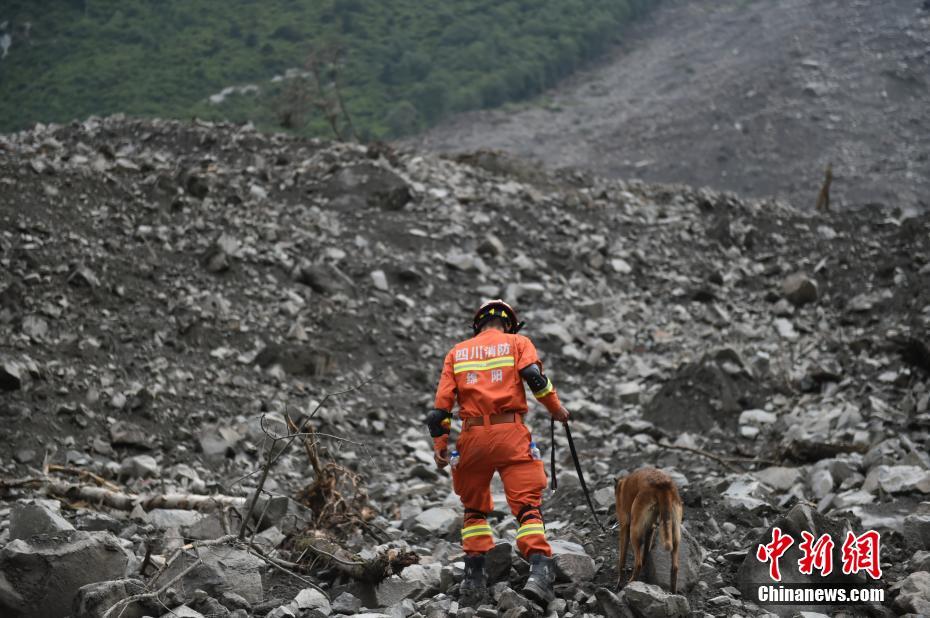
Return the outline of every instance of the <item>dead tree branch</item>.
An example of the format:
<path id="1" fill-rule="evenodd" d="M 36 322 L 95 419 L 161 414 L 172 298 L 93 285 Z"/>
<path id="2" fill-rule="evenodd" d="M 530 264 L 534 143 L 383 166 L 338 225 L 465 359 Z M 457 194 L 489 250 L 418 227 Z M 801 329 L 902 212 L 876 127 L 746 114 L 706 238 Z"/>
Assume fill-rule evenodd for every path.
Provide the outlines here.
<path id="1" fill-rule="evenodd" d="M 676 450 L 693 453 L 710 459 L 722 465 L 732 472 L 741 473 L 745 471 L 731 465 L 735 463 L 748 464 L 756 464 L 777 465 L 776 463 L 768 460 L 754 458 L 750 458 L 726 456 L 720 456 L 698 448 L 670 444 L 658 441 L 657 446 L 671 450 Z"/>
<path id="2" fill-rule="evenodd" d="M 327 393 L 320 401 L 296 431 L 289 426 L 289 433 L 285 436 L 278 436 L 265 429 L 265 415 L 262 415 L 260 422 L 263 432 L 271 439 L 265 463 L 258 483 L 243 517 L 238 536 L 240 541 L 244 540 L 247 528 L 259 496 L 262 492 L 269 473 L 276 463 L 287 451 L 298 436 L 305 433 L 310 421 L 330 398 L 340 396 L 357 390 L 374 380 L 379 374 L 375 374 L 353 386 L 344 390 L 333 393 Z M 275 454 L 275 447 L 279 441 L 284 442 Z"/>

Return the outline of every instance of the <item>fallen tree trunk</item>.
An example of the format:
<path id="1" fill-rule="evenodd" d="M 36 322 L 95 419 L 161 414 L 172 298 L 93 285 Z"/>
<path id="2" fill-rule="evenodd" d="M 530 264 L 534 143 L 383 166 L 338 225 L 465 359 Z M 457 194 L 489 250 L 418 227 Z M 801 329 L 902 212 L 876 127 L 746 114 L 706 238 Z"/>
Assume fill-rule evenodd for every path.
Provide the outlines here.
<path id="1" fill-rule="evenodd" d="M 0 490 L 16 488 L 32 487 L 43 490 L 50 495 L 76 501 L 80 500 L 96 505 L 101 505 L 118 510 L 131 511 L 138 505 L 147 511 L 157 508 L 205 511 L 220 510 L 228 507 L 243 508 L 246 503 L 246 498 L 237 496 L 185 494 L 176 493 L 149 495 L 140 495 L 117 491 L 99 486 L 68 482 L 52 478 L 38 478 L 0 480 Z"/>

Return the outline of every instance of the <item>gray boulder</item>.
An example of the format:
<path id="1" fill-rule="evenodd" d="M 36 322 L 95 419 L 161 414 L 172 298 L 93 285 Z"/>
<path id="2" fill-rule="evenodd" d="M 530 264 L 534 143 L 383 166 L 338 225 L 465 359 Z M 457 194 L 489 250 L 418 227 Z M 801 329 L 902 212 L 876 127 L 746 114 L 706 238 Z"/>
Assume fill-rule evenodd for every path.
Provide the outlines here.
<path id="1" fill-rule="evenodd" d="M 10 515 L 10 540 L 27 539 L 34 535 L 41 534 L 51 534 L 59 532 L 70 531 L 76 529 L 58 513 L 60 504 L 56 501 L 38 501 L 34 503 L 17 503 L 12 507 Z"/>
<path id="2" fill-rule="evenodd" d="M 911 574 L 891 587 L 891 591 L 896 591 L 898 596 L 894 599 L 894 607 L 900 611 L 923 616 L 930 616 L 930 572 L 922 571 Z"/>
<path id="3" fill-rule="evenodd" d="M 913 513 L 905 518 L 903 526 L 904 535 L 911 545 L 923 550 L 930 550 L 930 513 Z"/>
<path id="4" fill-rule="evenodd" d="M 692 589 L 698 580 L 704 552 L 694 536 L 686 529 L 682 527 L 682 538 L 679 547 L 679 569 L 677 581 L 677 592 L 686 592 Z M 657 538 L 649 554 L 643 569 L 645 581 L 659 586 L 670 591 L 670 579 L 671 555 L 662 545 Z M 633 565 L 631 552 L 627 560 L 627 569 Z"/>
<path id="5" fill-rule="evenodd" d="M 330 603 L 326 596 L 318 590 L 311 588 L 305 588 L 298 593 L 294 600 L 299 610 L 313 610 L 327 616 L 332 613 L 332 608 Z"/>
<path id="6" fill-rule="evenodd" d="M 362 606 L 362 602 L 360 599 L 348 592 L 342 592 L 332 601 L 331 608 L 334 613 L 341 614 L 355 614 Z"/>
<path id="7" fill-rule="evenodd" d="M 818 298 L 818 287 L 816 281 L 809 277 L 803 273 L 796 273 L 787 277 L 782 283 L 782 291 L 785 298 L 795 306 L 802 306 L 802 305 L 815 302 Z"/>
<path id="8" fill-rule="evenodd" d="M 144 478 L 157 476 L 160 471 L 160 467 L 154 457 L 150 455 L 136 455 L 123 460 L 120 465 L 120 475 L 131 478 Z"/>
<path id="9" fill-rule="evenodd" d="M 656 586 L 637 581 L 629 584 L 623 589 L 622 597 L 632 609 L 636 616 L 643 618 L 667 618 L 690 615 L 690 607 L 686 597 L 679 595 L 673 595 Z"/>
<path id="10" fill-rule="evenodd" d="M 595 596 L 601 613 L 608 618 L 636 618 L 629 606 L 624 603 L 618 596 L 606 588 L 600 587 L 595 592 Z"/>
<path id="11" fill-rule="evenodd" d="M 378 605 L 382 607 L 390 607 L 401 603 L 404 599 L 417 597 L 427 589 L 427 586 L 421 581 L 410 580 L 394 575 L 380 582 L 375 592 Z"/>
<path id="12" fill-rule="evenodd" d="M 512 546 L 506 542 L 501 542 L 496 544 L 494 548 L 486 554 L 486 562 L 485 566 L 487 573 L 489 582 L 495 582 L 506 578 L 509 574 L 511 568 L 513 555 Z"/>
<path id="13" fill-rule="evenodd" d="M 253 519 L 257 520 L 261 518 L 258 528 L 261 532 L 272 527 L 276 527 L 285 535 L 295 534 L 304 530 L 313 523 L 313 514 L 312 510 L 286 496 L 275 496 L 269 497 L 262 494 L 257 502 L 253 514 Z"/>
<path id="14" fill-rule="evenodd" d="M 558 579 L 562 581 L 568 581 L 576 583 L 591 581 L 594 577 L 596 567 L 594 559 L 587 554 L 582 546 L 576 543 L 563 540 L 549 541 L 552 549 L 552 555 Z"/>
<path id="15" fill-rule="evenodd" d="M 460 517 L 457 512 L 449 508 L 441 507 L 433 507 L 422 512 L 415 517 L 410 527 L 412 531 L 423 536 L 444 535 L 454 533 L 459 526 Z"/>
<path id="16" fill-rule="evenodd" d="M 173 585 L 183 596 L 192 594 L 196 589 L 202 589 L 212 596 L 219 597 L 225 592 L 235 592 L 252 604 L 260 603 L 263 599 L 262 574 L 266 564 L 261 559 L 245 551 L 227 546 L 220 545 L 199 547 L 194 550 L 202 563 Z M 195 558 L 185 554 L 164 571 L 151 585 L 157 587 L 169 581 L 192 564 Z"/>
<path id="17" fill-rule="evenodd" d="M 883 465 L 877 465 L 870 470 L 863 484 L 862 489 L 868 492 L 873 492 L 879 488 L 888 493 L 909 492 L 918 491 L 922 493 L 930 493 L 930 472 L 919 466 L 907 465 L 897 465 L 893 466 Z"/>
<path id="18" fill-rule="evenodd" d="M 108 609 L 120 601 L 131 596 L 146 592 L 145 584 L 141 580 L 133 579 L 112 580 L 85 585 L 79 589 L 72 608 L 72 618 L 102 618 Z M 136 602 L 126 606 L 119 611 L 122 618 L 140 618 L 158 611 L 156 607 Z"/>
<path id="19" fill-rule="evenodd" d="M 80 588 L 88 584 L 123 578 L 135 563 L 135 557 L 112 535 L 105 532 L 88 532 L 72 530 L 58 533 L 32 536 L 29 540 L 18 539 L 10 542 L 0 552 L 0 615 L 17 616 L 21 618 L 51 618 L 70 615 L 75 598 Z"/>

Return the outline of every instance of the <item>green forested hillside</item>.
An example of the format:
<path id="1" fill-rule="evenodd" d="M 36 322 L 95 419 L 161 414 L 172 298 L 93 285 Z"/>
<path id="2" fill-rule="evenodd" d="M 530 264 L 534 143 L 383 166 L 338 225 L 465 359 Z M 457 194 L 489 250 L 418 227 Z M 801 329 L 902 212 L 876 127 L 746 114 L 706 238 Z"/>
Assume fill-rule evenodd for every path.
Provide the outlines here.
<path id="1" fill-rule="evenodd" d="M 658 0 L 54 0 L 6 0 L 0 4 L 0 39 L 7 34 L 11 44 L 0 64 L 0 131 L 18 130 L 38 121 L 62 122 L 91 115 L 121 112 L 136 115 L 248 120 L 265 127 L 280 126 L 284 101 L 293 101 L 294 79 L 271 79 L 303 64 L 311 49 L 343 49 L 340 78 L 346 105 L 362 139 L 388 137 L 414 131 L 450 112 L 493 106 L 535 94 L 618 40 L 620 26 Z M 289 119 L 292 126 L 313 133 L 327 133 L 325 120 L 317 113 Z M 221 104 L 210 103 L 207 98 L 229 86 L 256 85 L 259 90 L 229 95 Z"/>

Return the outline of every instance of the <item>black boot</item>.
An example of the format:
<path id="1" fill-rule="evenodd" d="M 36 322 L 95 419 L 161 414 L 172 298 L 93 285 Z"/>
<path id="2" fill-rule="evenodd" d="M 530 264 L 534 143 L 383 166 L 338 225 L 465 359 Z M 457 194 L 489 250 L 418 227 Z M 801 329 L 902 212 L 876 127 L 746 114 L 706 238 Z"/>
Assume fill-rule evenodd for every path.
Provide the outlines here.
<path id="1" fill-rule="evenodd" d="M 555 578 L 554 569 L 551 558 L 541 554 L 534 554 L 530 556 L 530 573 L 526 584 L 522 591 L 523 595 L 536 602 L 545 609 L 548 605 L 555 597 L 552 585 Z"/>
<path id="2" fill-rule="evenodd" d="M 465 556 L 465 572 L 464 579 L 460 587 L 460 601 L 461 605 L 476 607 L 486 600 L 487 596 L 487 578 L 485 570 L 485 555 Z"/>

